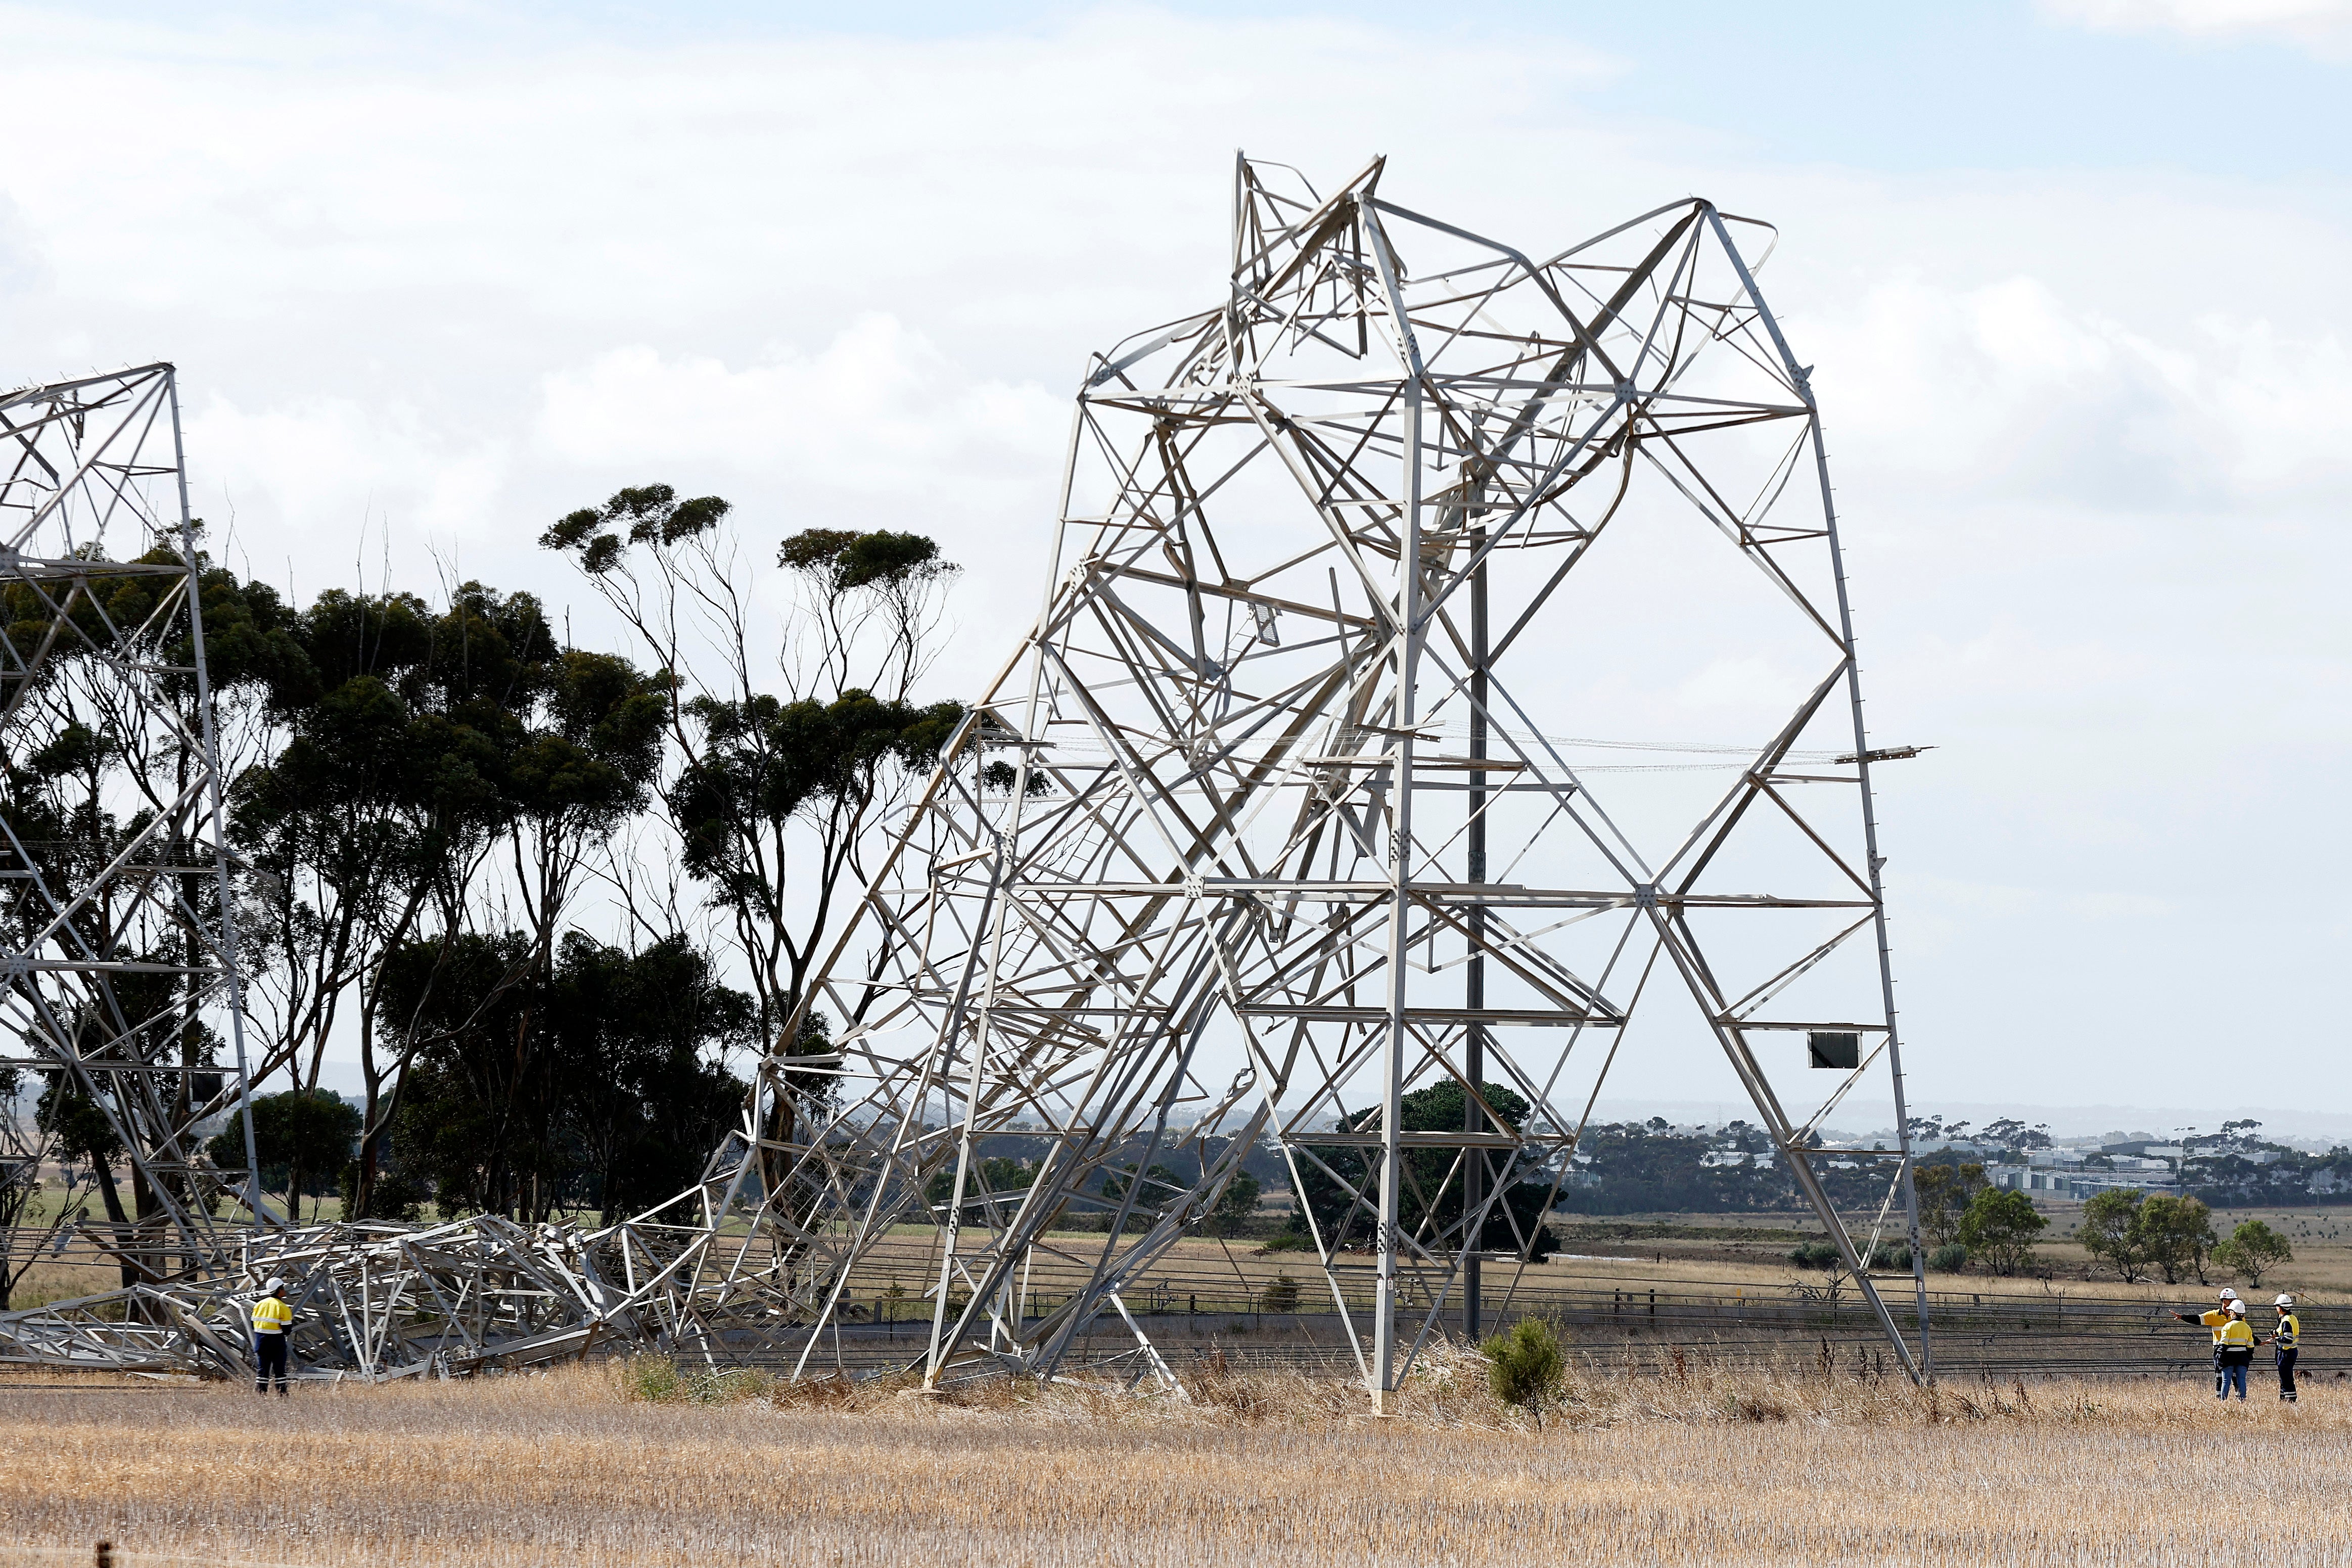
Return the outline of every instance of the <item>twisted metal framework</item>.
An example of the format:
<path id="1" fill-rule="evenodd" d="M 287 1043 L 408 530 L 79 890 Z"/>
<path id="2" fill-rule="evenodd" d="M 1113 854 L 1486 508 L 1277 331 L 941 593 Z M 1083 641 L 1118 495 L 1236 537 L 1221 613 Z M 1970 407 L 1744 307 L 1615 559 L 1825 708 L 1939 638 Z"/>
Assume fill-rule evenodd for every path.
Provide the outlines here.
<path id="1" fill-rule="evenodd" d="M 680 1343 L 677 1307 L 663 1262 L 677 1251 L 665 1238 L 652 1246 L 628 1223 L 587 1232 L 571 1225 L 528 1225 L 485 1215 L 428 1226 L 358 1223 L 254 1230 L 246 1235 L 224 1271 L 213 1278 L 147 1283 L 0 1318 L 0 1363 L 243 1378 L 254 1371 L 248 1315 L 268 1278 L 289 1280 L 291 1359 L 302 1379 L 388 1381 L 421 1375 L 446 1377 L 571 1359 L 610 1345 Z"/>
<path id="2" fill-rule="evenodd" d="M 872 1331 L 884 1277 L 911 1267 L 928 1278 L 929 1381 L 1006 1370 L 1049 1376 L 1123 1324 L 1138 1372 L 1169 1375 L 1125 1300 L 1215 1207 L 1262 1141 L 1280 1148 L 1365 1385 L 1381 1404 L 1456 1309 L 1475 1332 L 1490 1268 L 1528 1262 L 1613 1066 L 1697 1046 L 1725 1060 L 1908 1370 L 1927 1369 L 1927 1319 L 1860 688 L 1818 410 L 1737 237 L 1769 232 L 1697 200 L 1663 207 L 1544 260 L 1386 201 L 1378 160 L 1326 197 L 1278 165 L 1239 161 L 1226 300 L 1097 357 L 1080 394 L 1045 608 L 916 801 L 808 996 L 761 1067 L 744 1122 L 692 1189 L 616 1228 L 530 1237 L 487 1220 L 461 1235 L 289 1234 L 266 1263 L 315 1280 L 331 1362 L 364 1373 L 541 1358 L 617 1338 L 717 1359 L 782 1350 L 796 1367 Z M 1721 777 L 1684 755 L 1626 766 L 1625 742 L 1570 739 L 1620 687 L 1706 646 L 1734 652 L 1754 731 Z M 1895 1101 L 1897 1148 L 1835 1157 L 1884 1183 L 1859 1242 L 1824 1183 L 1823 1119 L 1864 1084 Z M 89 1310 L 0 1321 L 0 1355 L 97 1363 L 163 1355 Z M 168 1295 L 177 1366 L 234 1358 L 226 1284 Z M 1916 1350 L 1864 1265 L 1899 1202 L 1914 1259 Z M 36 1058 L 108 1084 L 80 1034 L 51 1027 Z M 136 1060 L 116 1102 L 163 1067 L 125 1017 L 105 1060 Z M 469 1330 L 468 1303 L 510 1289 L 539 1303 Z M 1664 547 L 1663 570 L 1622 572 L 1646 544 Z"/>
<path id="3" fill-rule="evenodd" d="M 1738 237 L 1769 231 L 1696 199 L 1653 211 L 1546 260 L 1388 202 L 1378 160 L 1327 196 L 1279 165 L 1238 162 L 1228 298 L 1097 357 L 1080 394 L 1045 607 L 914 809 L 786 1041 L 819 1009 L 837 1022 L 825 1056 L 792 1043 L 767 1060 L 742 1135 L 671 1216 L 704 1232 L 691 1272 L 711 1311 L 804 1331 L 803 1362 L 905 1221 L 934 1225 L 928 1376 L 1009 1368 L 1049 1374 L 1130 1287 L 1215 1205 L 1254 1143 L 1277 1142 L 1309 1209 L 1324 1274 L 1377 1403 L 1465 1293 L 1475 1325 L 1481 1265 L 1524 1263 L 1537 1247 L 1525 1188 L 1558 1192 L 1612 1062 L 1692 1039 L 1718 1050 L 1914 1375 L 1927 1348 L 1923 1274 L 1916 1354 L 1863 1264 L 1889 1219 L 1917 1236 L 1907 1147 L 1840 1158 L 1885 1178 L 1860 1247 L 1825 1190 L 1816 1134 L 1829 1110 L 1865 1081 L 1904 1108 L 1860 690 L 1819 418 L 1807 376 L 1766 307 Z M 1605 563 L 1648 533 L 1728 563 L 1786 679 L 1723 788 L 1656 807 L 1665 763 L 1621 773 L 1575 761 L 1590 628 L 1628 614 Z M 1681 637 L 1671 585 L 1613 645 L 1665 658 Z M 1407 1125 L 1444 1085 L 1458 1086 L 1461 1125 Z M 988 1156 L 1014 1138 L 1043 1156 L 1017 1173 Z"/>
<path id="4" fill-rule="evenodd" d="M 31 1069 L 62 1110 L 101 1119 L 130 1168 L 129 1201 L 110 1186 L 121 1216 L 85 1221 L 79 1230 L 123 1265 L 127 1280 L 151 1284 L 215 1276 L 234 1254 L 243 1230 L 228 1203 L 257 1215 L 238 975 L 213 700 L 206 670 L 197 556 L 184 485 L 174 367 L 160 363 L 0 395 L 0 1068 Z M 198 1128 L 226 1113 L 244 1122 L 245 1169 L 221 1169 L 206 1155 Z M 234 1061 L 221 1062 L 215 1023 L 224 1024 Z"/>

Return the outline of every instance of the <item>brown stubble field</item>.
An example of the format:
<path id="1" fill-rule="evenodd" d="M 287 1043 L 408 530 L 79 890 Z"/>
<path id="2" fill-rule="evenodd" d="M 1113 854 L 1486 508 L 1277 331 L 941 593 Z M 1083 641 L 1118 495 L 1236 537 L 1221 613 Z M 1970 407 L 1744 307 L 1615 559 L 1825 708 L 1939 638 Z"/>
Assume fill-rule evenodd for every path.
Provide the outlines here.
<path id="1" fill-rule="evenodd" d="M 2352 1562 L 2352 1396 L 2323 1388 L 2284 1409 L 2259 1385 L 2252 1404 L 2219 1409 L 2199 1378 L 1958 1386 L 1923 1394 L 1898 1381 L 1714 1370 L 1702 1363 L 1635 1373 L 1591 1360 L 1542 1429 L 1489 1402 L 1466 1356 L 1434 1363 L 1391 1419 L 1373 1419 L 1347 1385 L 1280 1374 L 1198 1375 L 1189 1404 L 1088 1389 L 987 1384 L 934 1400 L 878 1380 L 854 1392 L 738 1384 L 697 1400 L 647 1400 L 642 1380 L 619 1363 L 471 1383 L 306 1388 L 284 1403 L 226 1386 L 37 1388 L 30 1374 L 0 1384 L 0 1563 L 83 1561 L 101 1535 L 122 1549 L 119 1560 L 452 1565 L 727 1563 L 1075 1565 L 1559 1564 L 1840 1563 L 2087 1564 L 2219 1560 L 2235 1567 Z"/>

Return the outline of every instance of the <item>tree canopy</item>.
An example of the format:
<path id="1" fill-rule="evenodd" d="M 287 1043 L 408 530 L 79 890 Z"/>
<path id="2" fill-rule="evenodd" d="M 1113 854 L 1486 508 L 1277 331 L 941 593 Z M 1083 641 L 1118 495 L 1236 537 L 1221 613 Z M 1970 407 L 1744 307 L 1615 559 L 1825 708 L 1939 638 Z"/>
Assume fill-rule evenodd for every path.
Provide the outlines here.
<path id="1" fill-rule="evenodd" d="M 1326 1245 L 1337 1248 L 1368 1244 L 1379 1218 L 1375 1152 L 1357 1143 L 1309 1144 L 1299 1168 L 1305 1213 L 1311 1214 Z M 1465 1213 L 1465 1180 L 1451 1149 L 1412 1149 L 1402 1154 L 1399 1202 L 1399 1225 L 1434 1251 L 1459 1248 Z M 1557 1242 L 1541 1219 L 1554 1184 L 1548 1173 L 1523 1163 L 1489 1172 L 1488 1191 L 1500 1193 L 1489 1208 L 1477 1242 L 1481 1250 L 1521 1253 L 1539 1260 L 1553 1252 Z M 1410 1131 L 1459 1131 L 1465 1122 L 1466 1097 L 1461 1085 L 1450 1079 L 1401 1097 L 1401 1130 Z M 1523 1124 L 1530 1110 L 1528 1100 L 1504 1085 L 1482 1085 L 1482 1098 L 1509 1130 Z M 1380 1115 L 1376 1107 L 1341 1117 L 1337 1130 L 1343 1132 L 1377 1131 Z"/>

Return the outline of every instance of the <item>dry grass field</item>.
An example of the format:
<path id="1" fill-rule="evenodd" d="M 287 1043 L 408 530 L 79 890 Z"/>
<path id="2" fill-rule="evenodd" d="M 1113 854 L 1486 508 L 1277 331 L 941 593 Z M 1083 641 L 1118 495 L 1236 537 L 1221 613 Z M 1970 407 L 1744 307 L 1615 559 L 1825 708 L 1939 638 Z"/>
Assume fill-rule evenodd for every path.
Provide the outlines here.
<path id="1" fill-rule="evenodd" d="M 1517 1286 L 1537 1302 L 1552 1293 L 1615 1284 L 1785 1287 L 1801 1274 L 1786 1261 L 1794 1234 L 1819 1234 L 1816 1222 L 1795 1215 L 1696 1215 L 1668 1214 L 1593 1220 L 1555 1215 L 1565 1237 L 1561 1256 L 1520 1273 Z M 1313 1255 L 1264 1250 L 1256 1241 L 1187 1238 L 1138 1282 L 1139 1296 L 1158 1289 L 1168 1301 L 1196 1296 L 1206 1313 L 1288 1275 L 1318 1300 L 1321 1289 Z M 2123 1285 L 2068 1239 L 2080 1217 L 2079 1204 L 2045 1205 L 2050 1224 L 2032 1277 L 1998 1279 L 1977 1272 L 1930 1275 L 1930 1289 L 2000 1298 L 2062 1293 L 2171 1303 L 2210 1293 L 2193 1280 Z M 2263 1292 L 2289 1289 L 2316 1305 L 2352 1301 L 2352 1207 L 2215 1211 L 2215 1227 L 2224 1235 L 2242 1219 L 2260 1217 L 2291 1239 L 2296 1258 L 2263 1281 Z M 18 1284 L 12 1304 L 19 1310 L 116 1288 L 121 1273 L 85 1240 L 74 1243 L 60 1258 L 35 1263 Z M 877 1295 L 892 1285 L 919 1296 L 937 1275 L 930 1231 L 907 1226 L 862 1268 L 852 1296 Z M 1102 1237 L 1056 1233 L 1052 1242 L 1077 1257 L 1101 1246 Z M 1508 1287 L 1512 1268 L 1490 1267 L 1490 1296 Z M 2212 1283 L 2248 1284 L 2213 1268 Z M 338 1205 L 328 1199 L 324 1217 L 333 1219 Z"/>
<path id="2" fill-rule="evenodd" d="M 2290 1409 L 2270 1398 L 2219 1408 L 2198 1379 L 1961 1385 L 1922 1394 L 1897 1381 L 1669 1367 L 1641 1373 L 1591 1359 L 1542 1429 L 1486 1398 L 1475 1360 L 1457 1356 L 1420 1375 L 1399 1416 L 1375 1420 L 1345 1385 L 1278 1374 L 1198 1376 L 1188 1403 L 1087 1389 L 986 1384 L 933 1400 L 895 1384 L 783 1389 L 755 1382 L 663 1390 L 641 1363 L 452 1384 L 311 1387 L 281 1403 L 226 1386 L 45 1385 L 32 1375 L 0 1380 L 0 1565 L 89 1562 L 92 1541 L 110 1538 L 122 1563 L 512 1565 L 725 1563 L 1073 1565 L 1543 1564 L 1749 1563 L 2063 1564 L 2221 1562 L 2235 1567 L 2352 1562 L 2352 1397 L 2324 1386 Z"/>

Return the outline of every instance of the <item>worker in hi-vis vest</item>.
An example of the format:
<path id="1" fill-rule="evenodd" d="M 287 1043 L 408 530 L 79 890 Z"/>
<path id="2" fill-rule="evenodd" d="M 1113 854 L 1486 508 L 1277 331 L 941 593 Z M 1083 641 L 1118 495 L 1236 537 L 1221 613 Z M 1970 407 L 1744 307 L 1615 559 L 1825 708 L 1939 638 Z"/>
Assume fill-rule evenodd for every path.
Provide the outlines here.
<path id="1" fill-rule="evenodd" d="M 2217 1396 L 2225 1395 L 2222 1364 L 2223 1331 L 2230 1320 L 2230 1308 L 2239 1300 L 2232 1288 L 2223 1287 L 2219 1291 L 2219 1303 L 2216 1309 L 2198 1316 L 2178 1312 L 2171 1314 L 2179 1321 L 2201 1324 L 2211 1331 L 2214 1375 Z"/>
<path id="2" fill-rule="evenodd" d="M 2295 1370 L 2299 1352 L 2299 1321 L 2294 1310 L 2294 1299 L 2291 1294 L 2282 1293 L 2276 1297 L 2274 1305 L 2279 1318 L 2275 1331 L 2265 1342 L 2273 1346 L 2279 1382 L 2279 1399 L 2293 1404 L 2297 1398 Z"/>
<path id="3" fill-rule="evenodd" d="M 2229 1319 L 2221 1331 L 2219 1359 L 2220 1383 L 2216 1397 L 2227 1400 L 2232 1388 L 2241 1403 L 2246 1398 L 2249 1370 L 2255 1348 L 2255 1335 L 2252 1324 L 2247 1321 L 2243 1300 L 2233 1300 L 2230 1304 Z"/>
<path id="4" fill-rule="evenodd" d="M 285 1299 L 286 1282 L 278 1277 L 268 1279 L 262 1296 L 255 1301 L 251 1312 L 257 1393 L 267 1394 L 274 1373 L 278 1394 L 285 1397 L 289 1391 L 288 1336 L 293 1321 L 293 1310 Z"/>

